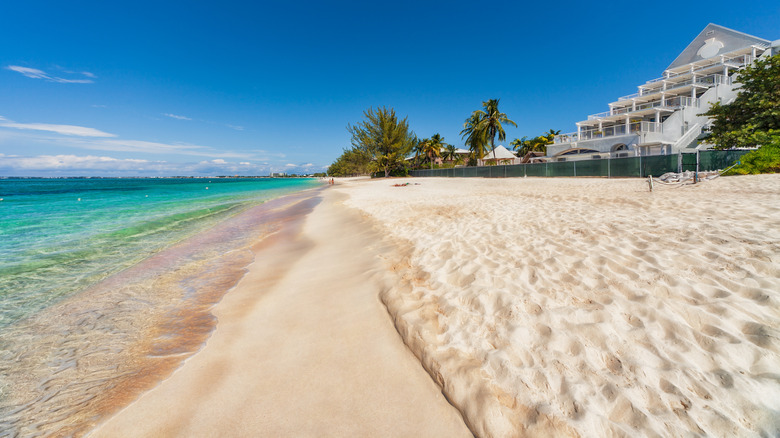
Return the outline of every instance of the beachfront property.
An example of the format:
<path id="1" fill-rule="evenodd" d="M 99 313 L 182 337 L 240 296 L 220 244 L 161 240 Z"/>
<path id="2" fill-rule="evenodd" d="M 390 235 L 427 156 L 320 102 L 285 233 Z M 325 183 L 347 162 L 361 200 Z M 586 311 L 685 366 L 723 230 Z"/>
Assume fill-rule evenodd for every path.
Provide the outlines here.
<path id="1" fill-rule="evenodd" d="M 717 101 L 729 104 L 738 93 L 734 79 L 737 72 L 757 59 L 780 53 L 780 39 L 773 42 L 710 23 L 664 71 L 662 76 L 639 85 L 636 93 L 620 97 L 607 105 L 610 110 L 588 116 L 585 120 L 576 123 L 577 131 L 556 136 L 553 144 L 547 147 L 547 158 L 555 161 L 669 154 L 700 149 L 708 146 L 699 142 L 710 126 L 710 118 L 698 115 L 709 110 L 710 104 Z"/>

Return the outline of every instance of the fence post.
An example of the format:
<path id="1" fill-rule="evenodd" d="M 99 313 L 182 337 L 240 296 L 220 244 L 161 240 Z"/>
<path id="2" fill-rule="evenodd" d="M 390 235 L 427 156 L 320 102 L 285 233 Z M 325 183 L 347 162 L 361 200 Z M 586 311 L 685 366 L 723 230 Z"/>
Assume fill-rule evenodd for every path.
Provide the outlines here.
<path id="1" fill-rule="evenodd" d="M 639 177 L 641 178 L 643 177 L 642 166 L 642 155 L 639 155 Z"/>
<path id="2" fill-rule="evenodd" d="M 682 152 L 680 151 L 678 151 L 678 168 L 677 173 L 682 173 L 682 163 L 683 165 L 682 156 Z"/>
<path id="3" fill-rule="evenodd" d="M 576 177 L 577 176 L 576 171 L 576 161 L 573 161 L 574 177 Z"/>
<path id="4" fill-rule="evenodd" d="M 608 179 L 611 178 L 611 152 L 609 156 L 608 154 Z"/>

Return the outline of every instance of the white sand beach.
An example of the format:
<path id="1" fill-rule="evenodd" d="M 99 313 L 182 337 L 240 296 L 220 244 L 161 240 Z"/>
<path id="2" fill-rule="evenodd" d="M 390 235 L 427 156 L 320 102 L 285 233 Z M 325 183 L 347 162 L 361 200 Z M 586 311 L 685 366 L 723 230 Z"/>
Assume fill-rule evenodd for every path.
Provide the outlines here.
<path id="1" fill-rule="evenodd" d="M 394 187 L 386 181 L 352 184 L 341 190 L 350 195 L 347 205 L 358 208 L 377 221 L 379 229 L 404 247 L 408 256 L 395 264 L 403 280 L 381 295 L 404 338 L 478 436 L 779 436 L 780 426 L 780 175 L 729 177 L 676 188 L 663 186 L 650 193 L 645 179 L 414 179 L 409 186 Z"/>
<path id="2" fill-rule="evenodd" d="M 343 180 L 325 191 L 324 199 L 303 222 L 259 243 L 249 272 L 213 311 L 220 321 L 206 346 L 165 381 L 100 426 L 90 436 L 470 436 L 493 437 L 538 436 L 778 436 L 780 422 L 780 175 L 721 178 L 686 187 L 657 187 L 651 194 L 644 179 L 445 179 Z"/>

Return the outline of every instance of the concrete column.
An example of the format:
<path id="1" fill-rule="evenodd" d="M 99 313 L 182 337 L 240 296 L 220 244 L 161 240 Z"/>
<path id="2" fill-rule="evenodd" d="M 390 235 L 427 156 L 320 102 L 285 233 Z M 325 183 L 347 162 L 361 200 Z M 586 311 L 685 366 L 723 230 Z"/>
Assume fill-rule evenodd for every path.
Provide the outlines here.
<path id="1" fill-rule="evenodd" d="M 636 99 L 632 99 L 632 111 L 636 111 Z"/>
<path id="2" fill-rule="evenodd" d="M 581 140 L 581 127 L 578 123 L 577 125 L 577 137 L 578 141 Z"/>
<path id="3" fill-rule="evenodd" d="M 625 134 L 629 134 L 630 132 L 630 117 L 628 116 L 626 116 L 625 123 Z"/>
<path id="4" fill-rule="evenodd" d="M 609 105 L 608 103 L 609 109 L 610 116 L 611 115 L 615 114 L 614 113 L 613 105 L 610 103 Z"/>
<path id="5" fill-rule="evenodd" d="M 660 110 L 656 109 L 655 112 L 655 132 L 659 132 L 660 130 Z"/>

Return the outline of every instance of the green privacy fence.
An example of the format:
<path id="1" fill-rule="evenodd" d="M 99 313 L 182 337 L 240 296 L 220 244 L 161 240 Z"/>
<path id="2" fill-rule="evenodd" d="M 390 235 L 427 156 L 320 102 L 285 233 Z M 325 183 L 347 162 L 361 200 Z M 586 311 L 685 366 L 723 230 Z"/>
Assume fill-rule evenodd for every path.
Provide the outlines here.
<path id="1" fill-rule="evenodd" d="M 636 177 L 659 176 L 668 172 L 695 171 L 698 159 L 698 171 L 707 171 L 728 168 L 749 150 L 733 150 L 725 151 L 713 150 L 669 155 L 645 156 L 541 163 L 469 167 L 461 167 L 448 169 L 412 170 L 409 175 L 417 177 L 485 177 L 490 178 L 536 176 L 546 177 L 579 176 L 612 177 Z"/>

